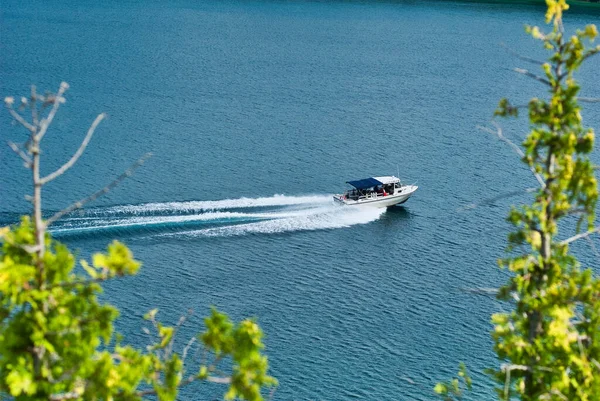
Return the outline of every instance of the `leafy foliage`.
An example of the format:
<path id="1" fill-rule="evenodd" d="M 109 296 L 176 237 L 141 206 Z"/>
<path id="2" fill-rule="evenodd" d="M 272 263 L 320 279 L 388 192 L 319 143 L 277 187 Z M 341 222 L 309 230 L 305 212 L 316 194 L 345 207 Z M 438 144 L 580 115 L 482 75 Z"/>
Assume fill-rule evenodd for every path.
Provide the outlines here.
<path id="1" fill-rule="evenodd" d="M 198 336 L 199 342 L 216 357 L 216 362 L 209 364 L 202 363 L 196 368 L 197 373 L 185 378 L 184 358 L 172 351 L 176 328 L 163 325 L 155 320 L 157 309 L 150 312 L 144 317 L 154 323 L 158 339 L 143 352 L 132 347 L 110 342 L 114 337 L 113 321 L 119 316 L 116 308 L 99 302 L 97 296 L 102 290 L 100 283 L 111 277 L 135 274 L 141 265 L 123 244 L 116 241 L 110 244 L 106 252 L 93 255 L 93 263 L 80 262 L 88 276 L 74 274 L 75 259 L 65 246 L 53 240 L 46 234 L 46 250 L 44 254 L 45 280 L 40 282 L 35 260 L 36 254 L 27 250 L 35 241 L 34 229 L 29 218 L 24 216 L 20 225 L 0 232 L 3 242 L 0 254 L 0 390 L 19 400 L 99 399 L 110 400 L 136 400 L 145 395 L 156 394 L 160 400 L 175 400 L 179 386 L 200 380 L 230 384 L 225 398 L 231 399 L 262 400 L 260 388 L 276 384 L 275 380 L 267 374 L 268 360 L 262 353 L 262 332 L 253 320 L 245 320 L 235 326 L 226 315 L 213 310 L 211 316 L 205 319 L 206 331 Z M 217 361 L 230 356 L 234 362 L 231 377 L 215 376 Z"/>
<path id="2" fill-rule="evenodd" d="M 471 390 L 472 386 L 472 380 L 468 374 L 467 369 L 465 364 L 461 362 L 459 366 L 459 370 L 457 376 L 446 382 L 438 382 L 434 388 L 434 391 L 445 401 L 461 400 L 464 394 L 464 390 Z"/>
<path id="3" fill-rule="evenodd" d="M 144 351 L 112 342 L 114 336 L 113 322 L 119 314 L 116 308 L 99 302 L 97 296 L 102 290 L 100 283 L 111 277 L 135 274 L 140 266 L 126 246 L 116 241 L 109 245 L 106 252 L 93 255 L 93 264 L 81 260 L 86 276 L 74 273 L 75 259 L 65 246 L 53 240 L 46 233 L 46 250 L 44 254 L 45 282 L 38 281 L 35 257 L 26 247 L 33 246 L 35 237 L 30 219 L 24 216 L 20 225 L 1 231 L 3 244 L 0 254 L 0 390 L 19 400 L 97 399 L 136 400 L 144 395 L 157 394 L 160 400 L 174 400 L 181 385 L 200 380 L 230 384 L 225 398 L 231 399 L 262 400 L 261 387 L 277 384 L 267 373 L 269 363 L 263 353 L 262 333 L 255 321 L 245 320 L 234 326 L 227 316 L 213 309 L 211 316 L 205 319 L 206 331 L 197 338 L 217 360 L 211 364 L 201 363 L 193 375 L 185 378 L 184 357 L 172 352 L 176 328 L 163 325 L 155 320 L 157 309 L 150 312 L 144 317 L 155 325 L 157 341 Z M 230 356 L 233 366 L 231 377 L 216 376 L 218 361 Z"/>
<path id="4" fill-rule="evenodd" d="M 548 400 L 600 400 L 600 281 L 590 269 L 583 269 L 569 250 L 569 244 L 578 239 L 585 238 L 600 231 L 594 227 L 598 190 L 593 166 L 587 154 L 592 151 L 595 139 L 594 130 L 583 127 L 580 107 L 577 96 L 580 88 L 573 75 L 586 59 L 600 52 L 600 46 L 586 47 L 585 42 L 593 42 L 598 34 L 596 25 L 589 25 L 568 38 L 563 30 L 562 15 L 569 7 L 565 0 L 547 0 L 546 23 L 552 23 L 552 32 L 545 33 L 537 26 L 526 26 L 526 32 L 541 42 L 551 54 L 548 61 L 540 64 L 543 74 L 539 76 L 524 69 L 515 70 L 546 85 L 549 90 L 549 100 L 532 98 L 527 107 L 531 130 L 523 144 L 523 160 L 541 184 L 531 204 L 513 208 L 507 218 L 516 228 L 508 237 L 510 257 L 500 260 L 499 265 L 512 273 L 508 283 L 499 290 L 498 298 L 514 305 L 513 311 L 492 315 L 493 337 L 498 358 L 504 362 L 499 369 L 488 370 L 500 385 L 497 389 L 500 399 L 529 401 Z M 447 401 L 461 398 L 463 393 L 456 378 L 449 382 L 438 383 L 434 390 Z M 503 117 L 518 117 L 521 108 L 502 98 L 494 115 Z M 579 217 L 574 228 L 575 236 L 559 241 L 559 227 L 566 228 L 573 217 Z"/>
<path id="5" fill-rule="evenodd" d="M 554 28 L 547 34 L 537 27 L 526 27 L 527 32 L 551 52 L 548 62 L 541 64 L 543 75 L 535 78 L 549 87 L 549 100 L 534 98 L 529 102 L 528 109 L 531 131 L 524 142 L 524 163 L 542 177 L 543 184 L 536 193 L 532 204 L 513 208 L 507 218 L 517 229 L 509 235 L 509 250 L 523 253 L 500 260 L 499 265 L 513 273 L 507 284 L 499 292 L 499 299 L 514 302 L 514 309 L 508 313 L 501 313 L 493 315 L 495 349 L 500 359 L 507 362 L 493 374 L 501 385 L 497 390 L 502 400 L 600 400 L 600 282 L 589 269 L 582 269 L 574 256 L 569 253 L 569 245 L 573 240 L 594 233 L 595 209 L 598 198 L 597 182 L 588 155 L 592 150 L 595 138 L 593 130 L 583 127 L 580 107 L 577 98 L 579 87 L 573 75 L 585 60 L 600 51 L 600 46 L 587 49 L 584 43 L 595 39 L 598 31 L 593 24 L 567 38 L 562 25 L 562 13 L 569 8 L 565 0 L 547 0 L 548 8 L 546 19 Z M 569 216 L 580 216 L 574 230 L 581 235 L 562 241 L 558 240 L 559 222 Z M 504 98 L 495 114 L 501 116 L 516 116 L 519 112 Z M 582 226 L 588 230 L 580 234 Z"/>

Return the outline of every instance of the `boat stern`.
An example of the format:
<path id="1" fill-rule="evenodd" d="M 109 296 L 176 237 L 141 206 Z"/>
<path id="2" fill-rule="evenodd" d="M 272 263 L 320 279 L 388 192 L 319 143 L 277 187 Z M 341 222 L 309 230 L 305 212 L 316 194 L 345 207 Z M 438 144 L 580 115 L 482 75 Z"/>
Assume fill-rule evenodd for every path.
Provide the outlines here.
<path id="1" fill-rule="evenodd" d="M 333 199 L 336 204 L 345 205 L 346 203 L 346 196 L 343 194 L 335 194 L 334 196 L 333 194 Z"/>

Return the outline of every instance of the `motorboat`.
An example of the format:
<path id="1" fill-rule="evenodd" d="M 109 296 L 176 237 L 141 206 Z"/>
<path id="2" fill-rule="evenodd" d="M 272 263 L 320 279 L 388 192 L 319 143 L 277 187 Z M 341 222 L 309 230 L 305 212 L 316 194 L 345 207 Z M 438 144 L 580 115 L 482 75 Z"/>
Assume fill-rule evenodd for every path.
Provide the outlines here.
<path id="1" fill-rule="evenodd" d="M 342 194 L 337 194 L 333 196 L 335 202 L 339 204 L 351 206 L 356 205 L 362 205 L 380 208 L 403 204 L 411 197 L 418 188 L 415 184 L 405 185 L 401 183 L 400 179 L 394 176 L 380 176 L 345 182 L 355 188 L 346 191 Z"/>

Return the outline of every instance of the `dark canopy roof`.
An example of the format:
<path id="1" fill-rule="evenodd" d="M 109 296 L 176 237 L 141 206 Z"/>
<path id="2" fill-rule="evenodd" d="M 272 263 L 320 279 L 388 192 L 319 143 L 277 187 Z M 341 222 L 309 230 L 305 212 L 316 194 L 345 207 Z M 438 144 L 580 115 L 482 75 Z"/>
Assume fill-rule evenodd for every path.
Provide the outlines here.
<path id="1" fill-rule="evenodd" d="M 374 178 L 365 178 L 367 179 L 363 179 L 354 181 L 347 181 L 347 183 L 353 186 L 357 189 L 364 189 L 380 185 L 383 185 L 383 183 L 379 181 Z"/>

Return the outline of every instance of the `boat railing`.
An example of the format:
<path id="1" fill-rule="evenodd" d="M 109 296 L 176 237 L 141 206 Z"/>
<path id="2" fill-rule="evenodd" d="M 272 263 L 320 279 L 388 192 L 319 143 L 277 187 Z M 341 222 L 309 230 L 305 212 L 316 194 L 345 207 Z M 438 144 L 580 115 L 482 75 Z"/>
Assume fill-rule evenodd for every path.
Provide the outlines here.
<path id="1" fill-rule="evenodd" d="M 344 198 L 352 200 L 374 199 L 386 197 L 390 195 L 389 193 L 370 192 L 362 193 L 360 191 L 356 190 L 348 190 L 343 194 Z"/>

